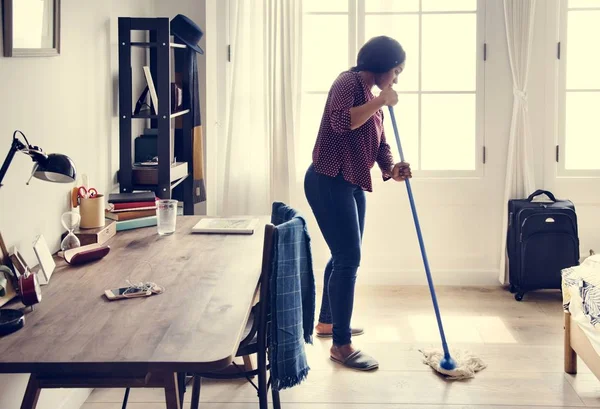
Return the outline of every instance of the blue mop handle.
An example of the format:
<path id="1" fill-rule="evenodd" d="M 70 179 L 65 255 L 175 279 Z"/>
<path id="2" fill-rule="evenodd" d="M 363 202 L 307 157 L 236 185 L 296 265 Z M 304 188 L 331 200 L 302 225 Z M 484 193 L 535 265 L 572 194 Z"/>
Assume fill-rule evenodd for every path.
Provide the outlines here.
<path id="1" fill-rule="evenodd" d="M 442 344 L 445 356 L 445 358 L 449 358 L 450 356 L 444 332 L 440 313 L 431 274 L 420 225 L 409 179 L 405 179 L 406 185 L 411 208 L 417 233 L 428 282 L 436 316 L 440 334 L 442 339 Z M 401 160 L 403 163 L 405 161 L 393 108 L 392 106 L 388 106 L 397 144 Z"/>

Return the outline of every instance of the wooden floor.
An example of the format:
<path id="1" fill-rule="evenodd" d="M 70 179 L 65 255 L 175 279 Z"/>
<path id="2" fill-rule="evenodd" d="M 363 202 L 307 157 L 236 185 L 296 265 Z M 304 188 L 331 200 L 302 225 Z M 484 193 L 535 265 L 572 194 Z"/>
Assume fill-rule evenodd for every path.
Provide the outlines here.
<path id="1" fill-rule="evenodd" d="M 440 345 L 430 297 L 426 287 L 407 287 L 387 289 L 379 287 L 358 287 L 354 322 L 365 327 L 366 333 L 354 339 L 354 344 L 380 360 L 380 369 L 372 373 L 360 373 L 341 368 L 328 359 L 329 341 L 316 338 L 313 346 L 307 345 L 308 358 L 312 369 L 307 380 L 300 386 L 281 392 L 282 406 L 286 409 L 409 409 L 500 409 L 600 407 L 600 383 L 580 361 L 578 376 L 563 374 L 563 316 L 560 292 L 543 292 L 527 294 L 523 302 L 516 302 L 510 293 L 498 288 L 436 288 L 450 348 L 467 349 L 476 353 L 486 361 L 488 368 L 469 381 L 457 382 L 445 381 L 422 363 L 419 349 Z M 244 382 L 204 381 L 201 399 L 201 409 L 246 409 L 258 407 L 254 389 Z M 94 390 L 82 409 L 120 409 L 124 390 Z M 137 390 L 131 391 L 129 409 L 164 409 L 164 393 L 160 390 Z M 186 393 L 187 403 L 191 394 Z"/>

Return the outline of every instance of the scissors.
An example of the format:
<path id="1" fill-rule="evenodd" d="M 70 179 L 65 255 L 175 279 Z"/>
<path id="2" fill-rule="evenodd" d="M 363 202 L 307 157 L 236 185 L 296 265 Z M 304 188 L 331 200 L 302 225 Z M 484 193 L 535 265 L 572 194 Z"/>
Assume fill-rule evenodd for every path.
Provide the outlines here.
<path id="1" fill-rule="evenodd" d="M 80 186 L 78 189 L 78 197 L 81 198 L 92 198 L 98 195 L 98 191 L 94 188 L 90 188 L 88 189 L 84 186 Z"/>

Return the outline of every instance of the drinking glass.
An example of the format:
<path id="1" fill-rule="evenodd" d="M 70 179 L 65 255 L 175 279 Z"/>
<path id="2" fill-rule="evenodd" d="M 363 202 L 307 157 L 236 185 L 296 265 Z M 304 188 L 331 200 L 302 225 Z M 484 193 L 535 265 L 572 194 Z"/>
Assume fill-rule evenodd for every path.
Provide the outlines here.
<path id="1" fill-rule="evenodd" d="M 157 202 L 157 229 L 159 235 L 169 235 L 174 233 L 176 228 L 177 208 L 178 201 L 170 199 L 162 199 Z"/>

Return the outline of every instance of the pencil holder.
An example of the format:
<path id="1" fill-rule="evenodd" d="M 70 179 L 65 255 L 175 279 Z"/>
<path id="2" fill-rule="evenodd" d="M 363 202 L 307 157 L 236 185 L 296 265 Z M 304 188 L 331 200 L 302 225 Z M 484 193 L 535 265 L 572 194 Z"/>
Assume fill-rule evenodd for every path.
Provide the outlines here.
<path id="1" fill-rule="evenodd" d="M 81 220 L 80 224 L 80 228 L 87 229 L 96 228 L 105 226 L 105 209 L 104 196 L 100 194 L 90 198 L 80 198 L 79 203 Z"/>

